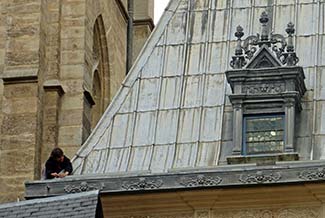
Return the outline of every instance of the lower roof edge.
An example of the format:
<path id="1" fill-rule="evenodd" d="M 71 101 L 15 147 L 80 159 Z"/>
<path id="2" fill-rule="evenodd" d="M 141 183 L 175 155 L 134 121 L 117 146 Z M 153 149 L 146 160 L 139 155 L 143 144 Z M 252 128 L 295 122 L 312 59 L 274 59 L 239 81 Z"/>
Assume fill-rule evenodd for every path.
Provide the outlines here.
<path id="1" fill-rule="evenodd" d="M 325 161 L 310 161 L 306 162 L 297 161 L 265 166 L 241 165 L 190 170 L 174 171 L 163 174 L 154 174 L 146 173 L 142 174 L 106 175 L 105 174 L 97 175 L 70 176 L 63 179 L 46 180 L 38 181 L 29 181 L 25 183 L 26 190 L 25 195 L 27 199 L 53 196 L 97 190 L 103 193 L 137 193 L 154 192 L 208 188 L 218 188 L 269 185 L 274 185 L 319 182 L 325 182 Z"/>

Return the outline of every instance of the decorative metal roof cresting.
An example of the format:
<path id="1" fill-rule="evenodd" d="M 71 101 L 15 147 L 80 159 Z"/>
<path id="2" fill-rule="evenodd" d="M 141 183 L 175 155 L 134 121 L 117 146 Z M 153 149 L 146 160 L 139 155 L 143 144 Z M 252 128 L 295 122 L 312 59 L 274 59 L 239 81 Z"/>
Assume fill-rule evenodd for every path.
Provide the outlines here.
<path id="1" fill-rule="evenodd" d="M 269 20 L 268 14 L 264 11 L 261 15 L 259 20 L 262 25 L 262 32 L 260 36 L 260 34 L 252 35 L 248 36 L 243 42 L 242 38 L 244 35 L 244 29 L 239 25 L 235 34 L 237 38 L 237 46 L 235 52 L 235 56 L 232 57 L 230 64 L 232 68 L 236 69 L 240 69 L 244 67 L 249 65 L 250 61 L 254 56 L 258 50 L 258 47 L 263 48 L 261 47 L 269 48 L 276 56 L 282 65 L 291 66 L 295 66 L 299 62 L 299 58 L 298 58 L 294 49 L 293 40 L 293 35 L 295 32 L 294 24 L 290 21 L 287 26 L 286 31 L 288 35 L 288 43 L 284 36 L 280 34 L 274 34 L 273 32 L 269 32 L 268 24 Z M 269 67 L 266 65 L 264 66 L 258 66 L 261 67 Z M 265 61 L 264 64 L 268 64 Z"/>

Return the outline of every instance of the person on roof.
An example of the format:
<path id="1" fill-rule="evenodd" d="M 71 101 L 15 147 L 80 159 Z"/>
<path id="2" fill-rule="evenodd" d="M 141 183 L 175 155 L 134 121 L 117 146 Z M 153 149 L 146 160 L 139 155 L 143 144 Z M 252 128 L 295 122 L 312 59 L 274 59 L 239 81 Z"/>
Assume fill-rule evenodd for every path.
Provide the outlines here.
<path id="1" fill-rule="evenodd" d="M 57 147 L 53 149 L 49 158 L 46 162 L 45 167 L 45 179 L 62 178 L 63 178 L 71 174 L 73 170 L 72 165 L 70 159 L 66 157 L 61 149 Z"/>

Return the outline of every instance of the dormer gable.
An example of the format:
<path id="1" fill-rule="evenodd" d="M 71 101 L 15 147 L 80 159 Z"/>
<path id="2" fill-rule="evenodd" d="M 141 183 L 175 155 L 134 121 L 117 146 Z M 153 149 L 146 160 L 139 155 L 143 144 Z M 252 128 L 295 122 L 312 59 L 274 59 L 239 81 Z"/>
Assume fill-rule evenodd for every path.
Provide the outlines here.
<path id="1" fill-rule="evenodd" d="M 281 65 L 281 63 L 268 48 L 266 45 L 262 45 L 262 47 L 252 59 L 250 60 L 245 68 L 250 69 L 268 68 L 275 67 L 280 67 Z"/>

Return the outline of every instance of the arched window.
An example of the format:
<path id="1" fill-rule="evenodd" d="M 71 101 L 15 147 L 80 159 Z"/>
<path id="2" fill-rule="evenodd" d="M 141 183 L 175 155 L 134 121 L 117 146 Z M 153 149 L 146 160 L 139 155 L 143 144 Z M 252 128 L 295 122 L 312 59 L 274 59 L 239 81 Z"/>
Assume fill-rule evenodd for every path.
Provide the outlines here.
<path id="1" fill-rule="evenodd" d="M 99 120 L 103 112 L 103 108 L 102 89 L 101 80 L 99 74 L 97 70 L 94 73 L 93 80 L 93 84 L 92 88 L 93 94 L 92 92 L 94 103 L 95 103 L 92 108 L 91 113 L 91 128 L 93 129 Z"/>
<path id="2" fill-rule="evenodd" d="M 103 20 L 101 14 L 96 20 L 94 25 L 93 32 L 93 64 L 92 81 L 93 79 L 92 86 L 92 95 L 95 103 L 91 110 L 91 125 L 92 129 L 94 128 L 102 115 L 104 111 L 109 103 L 110 95 L 110 88 L 109 79 L 110 75 L 108 55 L 108 51 L 104 25 Z"/>

